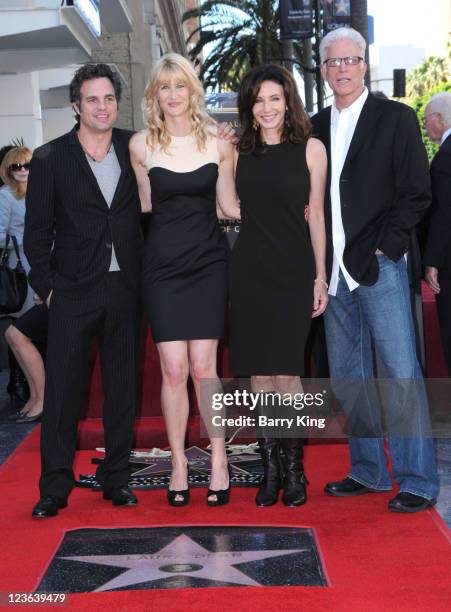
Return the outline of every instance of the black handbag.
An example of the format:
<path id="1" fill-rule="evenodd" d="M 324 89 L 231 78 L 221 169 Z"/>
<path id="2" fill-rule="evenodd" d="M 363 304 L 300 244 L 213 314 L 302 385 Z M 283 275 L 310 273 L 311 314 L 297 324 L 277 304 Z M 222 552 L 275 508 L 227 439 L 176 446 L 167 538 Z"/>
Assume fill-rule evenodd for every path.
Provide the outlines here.
<path id="1" fill-rule="evenodd" d="M 21 309 L 27 297 L 28 289 L 27 276 L 22 263 L 16 237 L 7 234 L 5 244 L 0 259 L 0 314 L 8 314 L 17 312 Z M 13 270 L 9 264 L 9 255 L 8 246 L 11 239 L 17 258 L 17 264 Z"/>

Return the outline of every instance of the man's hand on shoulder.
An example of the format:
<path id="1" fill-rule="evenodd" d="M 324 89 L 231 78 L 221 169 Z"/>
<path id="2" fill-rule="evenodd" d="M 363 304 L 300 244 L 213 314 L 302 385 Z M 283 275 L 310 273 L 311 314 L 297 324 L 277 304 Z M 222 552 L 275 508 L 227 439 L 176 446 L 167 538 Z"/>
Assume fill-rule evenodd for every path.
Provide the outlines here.
<path id="1" fill-rule="evenodd" d="M 228 122 L 223 122 L 218 125 L 218 129 L 217 136 L 220 139 L 225 140 L 230 143 L 235 145 L 238 143 L 238 139 L 236 135 L 235 129 L 234 129 L 232 124 Z"/>
<path id="2" fill-rule="evenodd" d="M 430 289 L 436 294 L 440 293 L 440 286 L 438 282 L 438 268 L 431 266 L 427 266 L 425 270 L 425 280 Z"/>

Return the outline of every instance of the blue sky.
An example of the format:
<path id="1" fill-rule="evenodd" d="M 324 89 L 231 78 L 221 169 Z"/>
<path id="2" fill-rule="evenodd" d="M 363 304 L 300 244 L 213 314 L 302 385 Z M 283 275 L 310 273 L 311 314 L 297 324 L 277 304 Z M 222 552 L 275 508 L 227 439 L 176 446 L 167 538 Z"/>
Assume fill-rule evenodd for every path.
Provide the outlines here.
<path id="1" fill-rule="evenodd" d="M 450 0 L 368 0 L 368 13 L 374 16 L 375 22 L 375 44 L 370 47 L 372 63 L 378 63 L 378 46 L 409 45 L 425 48 L 426 55 L 444 55 L 446 51 L 446 44 L 448 33 L 451 29 L 450 16 L 451 12 Z"/>

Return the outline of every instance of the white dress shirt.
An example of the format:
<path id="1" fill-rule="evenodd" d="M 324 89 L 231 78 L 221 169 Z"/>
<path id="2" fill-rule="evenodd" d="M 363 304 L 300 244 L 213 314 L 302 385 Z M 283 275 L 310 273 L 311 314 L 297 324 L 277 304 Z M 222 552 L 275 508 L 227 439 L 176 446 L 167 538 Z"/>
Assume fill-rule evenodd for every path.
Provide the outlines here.
<path id="1" fill-rule="evenodd" d="M 359 284 L 351 276 L 346 269 L 343 262 L 343 254 L 345 246 L 345 236 L 342 219 L 340 192 L 340 178 L 357 122 L 368 95 L 367 87 L 352 105 L 340 111 L 336 107 L 335 100 L 332 104 L 331 113 L 331 185 L 330 189 L 332 222 L 333 252 L 333 265 L 329 288 L 329 294 L 335 296 L 337 291 L 339 270 L 341 269 L 350 291 L 354 290 Z"/>
<path id="2" fill-rule="evenodd" d="M 444 132 L 441 138 L 440 145 L 441 146 L 448 137 L 449 136 L 451 135 L 451 127 Z"/>

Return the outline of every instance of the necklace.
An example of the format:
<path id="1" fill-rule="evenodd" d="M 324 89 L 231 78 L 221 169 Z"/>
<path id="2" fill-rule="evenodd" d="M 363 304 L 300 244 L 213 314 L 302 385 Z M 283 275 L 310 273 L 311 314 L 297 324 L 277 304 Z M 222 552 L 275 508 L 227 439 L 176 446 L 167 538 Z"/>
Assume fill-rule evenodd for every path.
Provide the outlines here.
<path id="1" fill-rule="evenodd" d="M 86 155 L 93 161 L 97 163 L 103 161 L 110 151 L 113 145 L 112 140 L 111 141 L 108 147 L 108 149 L 105 155 L 100 159 L 96 159 L 86 148 L 81 141 L 79 135 L 78 137 L 79 143 L 83 150 Z"/>

